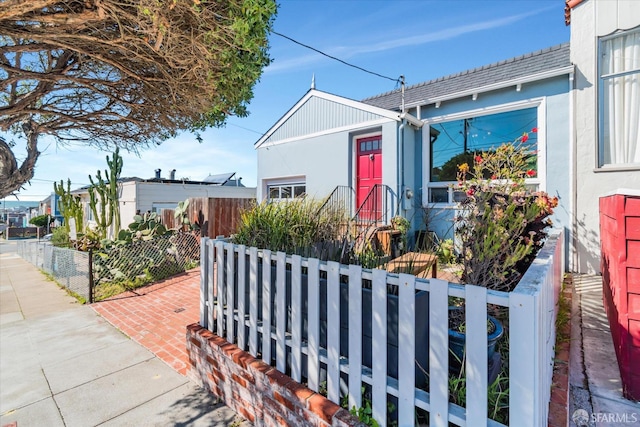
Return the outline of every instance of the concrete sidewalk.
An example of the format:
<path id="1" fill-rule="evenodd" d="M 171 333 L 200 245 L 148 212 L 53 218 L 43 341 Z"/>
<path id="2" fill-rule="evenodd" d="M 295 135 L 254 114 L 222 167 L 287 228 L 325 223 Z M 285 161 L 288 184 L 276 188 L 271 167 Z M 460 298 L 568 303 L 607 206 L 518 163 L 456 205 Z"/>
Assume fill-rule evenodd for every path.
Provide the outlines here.
<path id="1" fill-rule="evenodd" d="M 640 404 L 626 399 L 622 396 L 622 385 L 617 360 L 606 314 L 603 304 L 602 276 L 574 275 L 574 288 L 572 302 L 570 369 L 569 380 L 570 385 L 569 408 L 569 427 L 583 426 L 606 427 L 640 425 Z M 580 420 L 578 411 L 586 411 L 589 420 Z"/>
<path id="2" fill-rule="evenodd" d="M 191 382 L 105 321 L 89 307 L 80 305 L 35 268 L 6 247 L 15 243 L 0 240 L 2 247 L 0 258 L 0 425 L 36 426 L 93 426 L 102 425 L 125 426 L 220 426 L 239 425 L 243 422 L 233 411 L 218 403 L 214 397 Z"/>

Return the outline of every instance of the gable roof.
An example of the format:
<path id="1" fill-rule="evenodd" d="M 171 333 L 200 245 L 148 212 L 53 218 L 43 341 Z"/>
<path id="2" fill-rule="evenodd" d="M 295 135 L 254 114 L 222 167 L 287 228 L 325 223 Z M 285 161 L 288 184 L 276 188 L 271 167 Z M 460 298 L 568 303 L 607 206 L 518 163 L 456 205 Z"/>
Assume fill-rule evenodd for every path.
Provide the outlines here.
<path id="1" fill-rule="evenodd" d="M 388 110 L 375 106 L 314 89 L 310 89 L 297 103 L 266 132 L 254 145 L 256 149 L 266 143 L 282 142 L 309 137 L 327 132 L 335 132 L 352 128 L 353 126 L 366 125 L 387 121 L 400 121 L 405 118 L 412 124 L 419 127 L 423 124 L 408 114 L 402 115 L 395 111 Z M 322 115 L 322 120 L 318 119 Z"/>
<path id="2" fill-rule="evenodd" d="M 573 66 L 570 61 L 569 42 L 510 59 L 410 86 L 405 89 L 405 104 L 407 108 L 439 102 L 480 93 L 560 75 L 568 74 L 573 71 Z M 391 110 L 399 110 L 401 103 L 401 93 L 399 89 L 361 100 L 363 103 Z"/>

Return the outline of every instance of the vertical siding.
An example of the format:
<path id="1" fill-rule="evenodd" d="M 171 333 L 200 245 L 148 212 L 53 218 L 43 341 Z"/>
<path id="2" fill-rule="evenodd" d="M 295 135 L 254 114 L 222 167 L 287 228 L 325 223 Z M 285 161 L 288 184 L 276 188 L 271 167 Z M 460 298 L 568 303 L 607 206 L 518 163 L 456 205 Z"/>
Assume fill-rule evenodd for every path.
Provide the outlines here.
<path id="1" fill-rule="evenodd" d="M 315 133 L 330 129 L 337 128 L 353 124 L 371 121 L 384 118 L 385 117 L 376 114 L 341 104 L 336 102 L 314 97 L 312 97 L 268 138 L 265 142 L 273 142 Z"/>

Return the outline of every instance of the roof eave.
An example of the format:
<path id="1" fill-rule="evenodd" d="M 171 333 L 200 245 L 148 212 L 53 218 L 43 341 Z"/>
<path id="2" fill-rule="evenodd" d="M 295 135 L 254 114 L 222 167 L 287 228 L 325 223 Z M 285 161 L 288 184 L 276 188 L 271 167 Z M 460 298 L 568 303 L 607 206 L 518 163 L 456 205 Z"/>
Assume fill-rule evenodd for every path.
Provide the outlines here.
<path id="1" fill-rule="evenodd" d="M 501 89 L 533 82 L 546 79 L 574 73 L 575 69 L 574 65 L 570 65 L 563 67 L 554 69 L 514 79 L 504 81 L 476 88 L 466 90 L 454 93 L 407 103 L 405 108 L 410 108 L 443 102 L 468 96 L 472 96 Z"/>

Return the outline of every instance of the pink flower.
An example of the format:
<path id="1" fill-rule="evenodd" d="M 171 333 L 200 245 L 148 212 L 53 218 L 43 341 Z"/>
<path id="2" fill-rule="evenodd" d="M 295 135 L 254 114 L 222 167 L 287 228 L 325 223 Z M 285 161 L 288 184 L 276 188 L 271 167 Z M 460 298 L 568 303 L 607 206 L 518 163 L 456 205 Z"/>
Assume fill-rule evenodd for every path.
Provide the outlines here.
<path id="1" fill-rule="evenodd" d="M 537 127 L 533 127 L 535 128 L 532 128 L 531 132 L 533 133 L 537 133 L 538 132 L 538 128 Z"/>
<path id="2" fill-rule="evenodd" d="M 529 139 L 527 132 L 526 134 L 525 132 L 521 138 L 521 142 L 524 143 Z"/>
<path id="3" fill-rule="evenodd" d="M 475 159 L 475 162 L 479 164 L 482 163 L 483 159 L 480 155 L 476 155 L 474 159 Z"/>
<path id="4" fill-rule="evenodd" d="M 497 179 L 497 177 L 494 173 L 491 177 L 492 181 L 493 180 Z"/>
<path id="5" fill-rule="evenodd" d="M 471 188 L 467 190 L 466 194 L 469 196 L 473 196 L 475 192 L 476 191 L 472 188 Z"/>
<path id="6" fill-rule="evenodd" d="M 532 177 L 536 175 L 536 172 L 533 170 L 531 169 L 527 171 L 526 174 L 528 177 Z"/>

